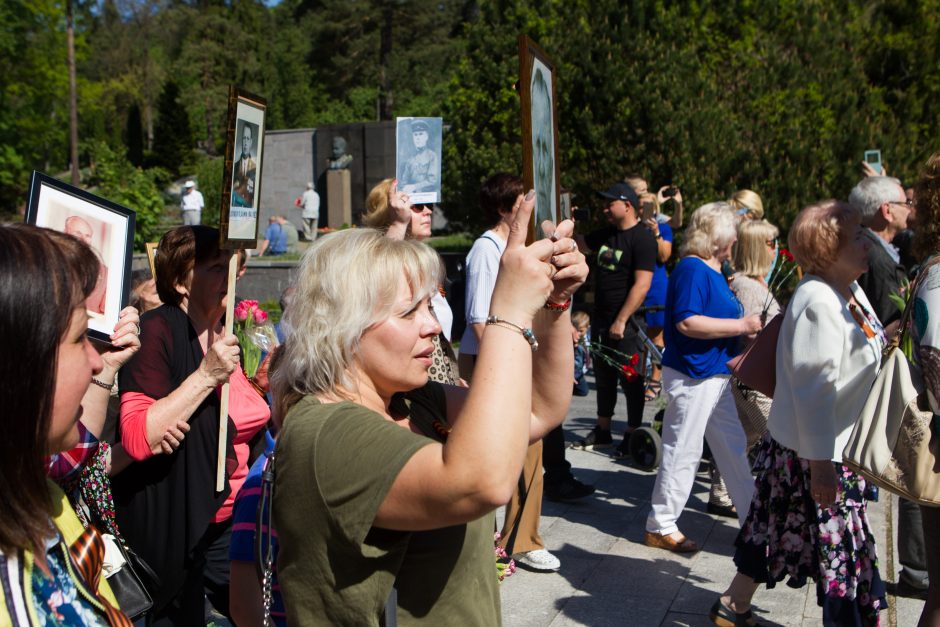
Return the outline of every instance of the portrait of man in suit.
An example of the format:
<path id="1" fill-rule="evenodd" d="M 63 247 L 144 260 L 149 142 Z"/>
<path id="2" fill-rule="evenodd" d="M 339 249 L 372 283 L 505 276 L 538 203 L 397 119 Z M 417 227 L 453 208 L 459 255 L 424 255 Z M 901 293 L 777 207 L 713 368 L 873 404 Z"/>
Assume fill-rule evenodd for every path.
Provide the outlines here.
<path id="1" fill-rule="evenodd" d="M 237 207 L 253 207 L 256 182 L 256 163 L 255 158 L 257 151 L 254 145 L 254 139 L 258 134 L 258 126 L 240 119 L 236 127 L 236 137 L 240 137 L 240 157 L 235 161 L 234 168 L 231 205 Z"/>

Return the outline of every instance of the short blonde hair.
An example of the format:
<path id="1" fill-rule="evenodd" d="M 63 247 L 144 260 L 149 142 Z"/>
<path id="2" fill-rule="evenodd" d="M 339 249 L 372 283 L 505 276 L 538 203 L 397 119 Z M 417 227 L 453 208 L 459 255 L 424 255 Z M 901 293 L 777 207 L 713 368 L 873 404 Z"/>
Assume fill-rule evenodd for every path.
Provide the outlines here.
<path id="1" fill-rule="evenodd" d="M 764 216 L 764 210 L 761 198 L 756 192 L 748 189 L 743 189 L 734 193 L 730 198 L 729 202 L 736 212 L 745 211 L 743 216 L 753 220 L 761 220 Z"/>
<path id="2" fill-rule="evenodd" d="M 283 416 L 291 405 L 305 395 L 356 391 L 356 386 L 350 375 L 362 335 L 371 327 L 387 319 L 392 313 L 402 277 L 412 289 L 412 303 L 416 304 L 436 291 L 442 277 L 441 263 L 436 251 L 414 240 L 395 240 L 374 229 L 352 229 L 333 233 L 318 239 L 306 252 L 300 264 L 295 283 L 296 291 L 285 317 L 290 333 L 280 350 L 284 353 L 270 375 L 279 415 Z"/>
<path id="3" fill-rule="evenodd" d="M 571 322 L 574 327 L 578 329 L 587 328 L 590 324 L 590 317 L 588 313 L 582 310 L 578 310 L 571 314 Z"/>
<path id="4" fill-rule="evenodd" d="M 363 224 L 368 227 L 383 230 L 387 230 L 391 224 L 394 218 L 388 202 L 388 194 L 394 182 L 393 178 L 386 178 L 373 187 L 368 196 L 366 201 L 367 209 L 367 213 L 362 216 Z"/>
<path id="5" fill-rule="evenodd" d="M 777 227 L 764 220 L 745 220 L 738 225 L 738 238 L 733 260 L 735 270 L 751 277 L 765 277 L 769 271 L 774 260 L 773 254 L 766 242 L 778 238 L 779 231 Z"/>
<path id="6" fill-rule="evenodd" d="M 730 204 L 723 201 L 719 201 L 705 204 L 694 211 L 684 235 L 684 239 L 680 249 L 681 256 L 693 255 L 706 259 L 712 258 L 716 253 L 734 240 L 736 236 L 736 216 Z"/>
<path id="7" fill-rule="evenodd" d="M 641 185 L 646 186 L 648 192 L 648 184 L 646 180 L 640 176 L 634 175 L 630 175 L 625 178 L 625 182 L 638 193 L 637 190 Z"/>
<path id="8" fill-rule="evenodd" d="M 795 259 L 805 272 L 818 274 L 838 259 L 840 249 L 848 240 L 860 223 L 860 213 L 847 203 L 834 200 L 825 200 L 806 207 L 798 215 L 791 226 L 788 237 L 789 248 Z"/>

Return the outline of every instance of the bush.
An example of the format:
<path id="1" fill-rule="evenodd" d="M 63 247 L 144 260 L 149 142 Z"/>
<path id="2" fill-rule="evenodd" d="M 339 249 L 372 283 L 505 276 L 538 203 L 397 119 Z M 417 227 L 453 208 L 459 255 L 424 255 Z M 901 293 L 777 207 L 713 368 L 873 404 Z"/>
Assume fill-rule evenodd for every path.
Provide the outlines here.
<path id="1" fill-rule="evenodd" d="M 144 251 L 146 242 L 155 241 L 159 236 L 159 223 L 166 208 L 165 199 L 156 181 L 160 173 L 157 169 L 145 170 L 132 166 L 124 154 L 115 152 L 102 142 L 94 144 L 92 151 L 92 176 L 91 183 L 97 188 L 96 193 L 136 212 L 136 227 L 134 235 L 134 248 L 138 251 Z"/>
<path id="2" fill-rule="evenodd" d="M 217 226 L 219 222 L 222 184 L 224 169 L 224 159 L 220 157 L 210 157 L 203 155 L 197 160 L 193 175 L 199 190 L 203 195 L 205 203 L 201 218 L 202 224 L 213 226 Z"/>

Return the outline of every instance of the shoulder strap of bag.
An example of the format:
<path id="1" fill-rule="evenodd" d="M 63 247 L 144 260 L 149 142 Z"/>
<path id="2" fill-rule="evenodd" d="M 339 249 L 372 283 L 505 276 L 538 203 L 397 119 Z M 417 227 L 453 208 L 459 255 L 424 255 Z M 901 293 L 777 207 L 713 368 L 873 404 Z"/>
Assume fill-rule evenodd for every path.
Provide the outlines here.
<path id="1" fill-rule="evenodd" d="M 261 494 L 256 514 L 255 535 L 255 552 L 261 572 L 263 609 L 263 627 L 273 627 L 271 612 L 273 601 L 272 591 L 273 569 L 273 503 L 276 453 L 276 449 L 269 458 L 262 473 Z M 264 532 L 265 521 L 267 521 L 267 533 Z"/>

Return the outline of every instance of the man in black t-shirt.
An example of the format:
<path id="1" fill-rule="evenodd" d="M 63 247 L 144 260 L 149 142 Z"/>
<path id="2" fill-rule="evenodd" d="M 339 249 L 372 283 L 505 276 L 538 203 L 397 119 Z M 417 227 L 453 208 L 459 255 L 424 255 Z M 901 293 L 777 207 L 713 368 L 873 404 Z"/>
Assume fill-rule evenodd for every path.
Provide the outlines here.
<path id="1" fill-rule="evenodd" d="M 642 304 L 650 287 L 657 256 L 657 243 L 651 232 L 641 224 L 639 213 L 639 198 L 628 183 L 617 183 L 601 194 L 607 201 L 603 210 L 611 226 L 594 231 L 584 238 L 582 251 L 595 262 L 594 271 L 596 278 L 594 315 L 592 321 L 592 340 L 630 356 L 639 353 L 641 348 L 636 332 L 629 324 L 629 319 Z M 595 428 L 582 443 L 583 448 L 603 448 L 612 445 L 611 421 L 616 404 L 618 379 L 626 397 L 628 425 L 619 453 L 627 453 L 630 433 L 641 425 L 644 403 L 644 364 L 634 364 L 637 376 L 626 376 L 620 368 L 629 358 L 613 355 L 622 365 L 617 369 L 600 358 L 594 360 L 597 395 L 598 416 Z"/>

